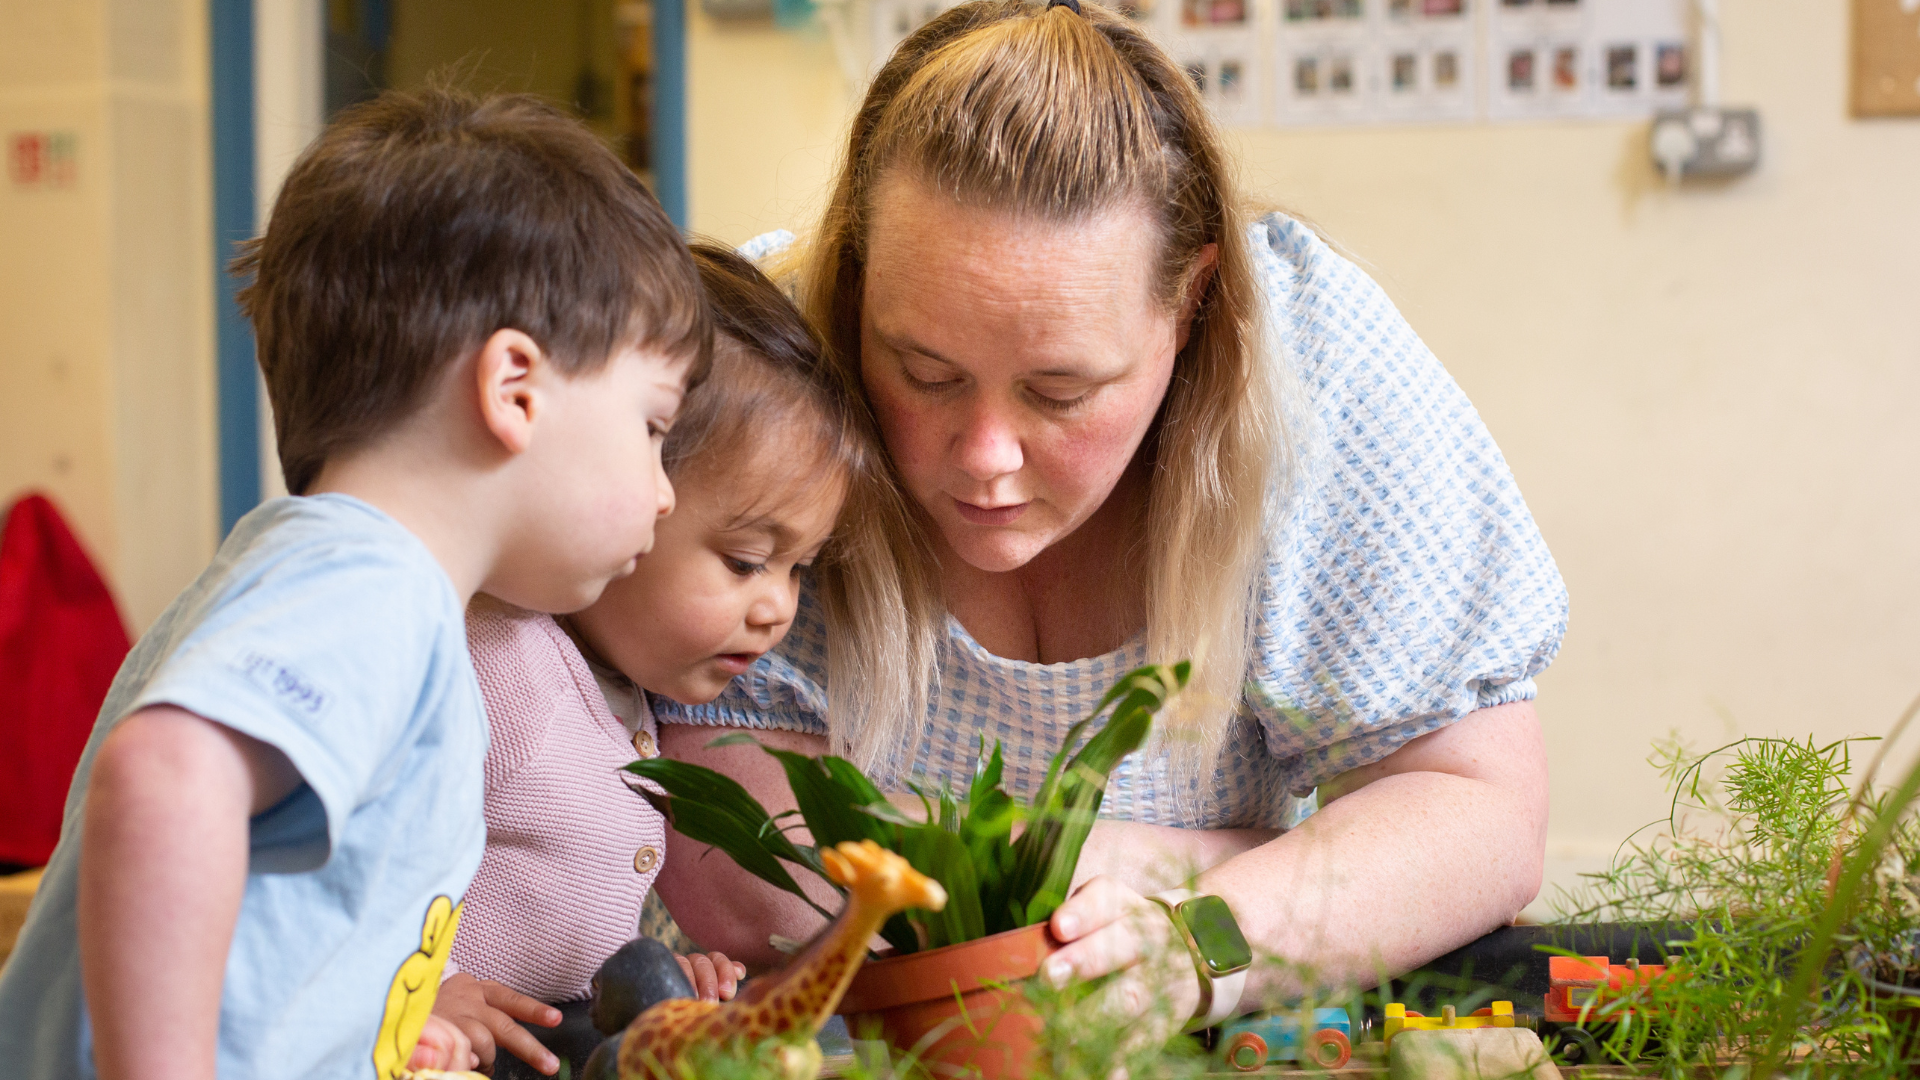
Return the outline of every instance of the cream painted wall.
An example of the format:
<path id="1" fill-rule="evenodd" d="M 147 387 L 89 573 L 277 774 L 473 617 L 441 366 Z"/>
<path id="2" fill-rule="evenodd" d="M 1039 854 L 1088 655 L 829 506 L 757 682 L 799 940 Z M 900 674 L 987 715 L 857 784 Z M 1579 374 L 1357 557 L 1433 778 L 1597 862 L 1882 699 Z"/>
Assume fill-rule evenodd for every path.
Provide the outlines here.
<path id="1" fill-rule="evenodd" d="M 1250 131 L 1234 135 L 1249 193 L 1312 219 L 1375 273 L 1477 404 L 1517 475 L 1572 592 L 1573 625 L 1538 703 L 1554 767 L 1550 881 L 1599 864 L 1629 832 L 1666 812 L 1660 779 L 1644 762 L 1652 741 L 1674 730 L 1703 750 L 1737 734 L 1882 733 L 1920 687 L 1920 417 L 1920 121 L 1855 122 L 1846 117 L 1846 6 L 1827 0 L 1731 0 L 1723 5 L 1725 101 L 1761 108 L 1767 158 L 1758 174 L 1726 185 L 1667 189 L 1647 161 L 1644 123 L 1574 123 L 1300 132 Z M 695 227 L 735 241 L 771 227 L 803 228 L 818 207 L 851 105 L 824 40 L 716 25 L 691 19 L 692 209 Z"/>
<path id="2" fill-rule="evenodd" d="M 112 584 L 132 629 L 142 630 L 206 562 L 216 540 L 205 31 L 205 0 L 0 0 L 0 136 L 36 131 L 70 131 L 77 135 L 78 182 L 66 189 L 33 189 L 0 180 L 0 320 L 9 340 L 3 363 L 12 391 L 0 399 L 0 494 L 8 498 L 30 487 L 51 492 Z"/>
<path id="3" fill-rule="evenodd" d="M 689 223 L 692 231 L 735 243 L 772 228 L 802 229 L 820 211 L 857 97 L 839 71 L 830 42 L 817 27 L 800 33 L 777 30 L 768 22 L 720 22 L 706 17 L 694 0 L 688 0 L 688 119 Z"/>

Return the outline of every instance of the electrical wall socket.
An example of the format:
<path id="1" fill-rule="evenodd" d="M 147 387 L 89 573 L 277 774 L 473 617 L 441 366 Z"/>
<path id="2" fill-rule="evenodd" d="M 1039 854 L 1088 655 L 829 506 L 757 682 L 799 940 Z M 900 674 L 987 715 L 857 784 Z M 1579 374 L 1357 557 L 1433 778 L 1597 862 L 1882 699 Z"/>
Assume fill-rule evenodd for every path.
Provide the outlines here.
<path id="1" fill-rule="evenodd" d="M 1760 127 L 1757 110 L 1698 107 L 1684 110 L 1662 111 L 1656 115 L 1649 135 L 1653 161 L 1669 179 L 1676 182 L 1690 178 L 1721 178 L 1737 176 L 1755 169 L 1760 159 Z"/>

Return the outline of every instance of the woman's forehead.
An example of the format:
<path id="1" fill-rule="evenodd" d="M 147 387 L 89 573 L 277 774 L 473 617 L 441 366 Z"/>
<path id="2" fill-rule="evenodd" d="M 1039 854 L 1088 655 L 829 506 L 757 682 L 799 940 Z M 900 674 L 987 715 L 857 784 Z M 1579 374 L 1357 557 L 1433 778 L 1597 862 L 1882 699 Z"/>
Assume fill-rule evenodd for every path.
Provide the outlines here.
<path id="1" fill-rule="evenodd" d="M 865 261 L 870 293 L 876 277 L 904 283 L 923 282 L 1005 294 L 1011 298 L 1091 291 L 1150 303 L 1160 250 L 1158 224 L 1145 206 L 1129 201 L 1067 220 L 1055 220 L 1028 213 L 968 204 L 939 192 L 909 175 L 894 173 L 877 185 L 867 220 Z"/>

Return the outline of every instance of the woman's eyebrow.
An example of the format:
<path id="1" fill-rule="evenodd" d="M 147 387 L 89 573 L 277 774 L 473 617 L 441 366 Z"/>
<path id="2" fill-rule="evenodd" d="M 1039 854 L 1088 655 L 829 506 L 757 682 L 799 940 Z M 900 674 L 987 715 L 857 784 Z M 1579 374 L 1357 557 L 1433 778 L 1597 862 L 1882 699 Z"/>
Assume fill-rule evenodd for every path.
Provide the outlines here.
<path id="1" fill-rule="evenodd" d="M 876 328 L 874 332 L 890 347 L 897 351 L 912 352 L 951 366 L 960 367 L 958 363 L 903 333 L 894 333 Z"/>
<path id="2" fill-rule="evenodd" d="M 875 332 L 888 346 L 896 351 L 914 353 L 963 371 L 965 366 L 903 334 L 895 334 L 876 328 Z M 1029 372 L 1023 377 L 1058 378 L 1085 380 L 1102 380 L 1110 376 L 1077 368 L 1054 367 Z"/>

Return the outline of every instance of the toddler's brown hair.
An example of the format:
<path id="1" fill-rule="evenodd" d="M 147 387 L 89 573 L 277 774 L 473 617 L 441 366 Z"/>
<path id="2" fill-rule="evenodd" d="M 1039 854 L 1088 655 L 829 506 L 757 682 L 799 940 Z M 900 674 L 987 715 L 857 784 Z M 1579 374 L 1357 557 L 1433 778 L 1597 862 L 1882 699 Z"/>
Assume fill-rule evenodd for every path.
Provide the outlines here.
<path id="1" fill-rule="evenodd" d="M 873 452 L 854 415 L 857 399 L 850 399 L 825 360 L 825 342 L 777 285 L 748 260 L 730 248 L 698 240 L 690 247 L 707 299 L 715 330 L 710 377 L 687 397 L 662 449 L 663 465 L 671 478 L 750 462 L 771 467 L 769 488 L 804 491 L 809 478 L 849 481 L 866 467 Z"/>

